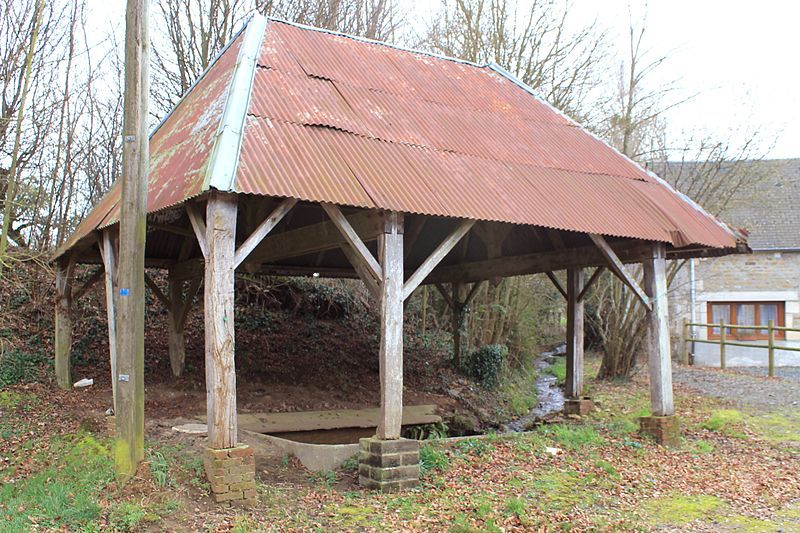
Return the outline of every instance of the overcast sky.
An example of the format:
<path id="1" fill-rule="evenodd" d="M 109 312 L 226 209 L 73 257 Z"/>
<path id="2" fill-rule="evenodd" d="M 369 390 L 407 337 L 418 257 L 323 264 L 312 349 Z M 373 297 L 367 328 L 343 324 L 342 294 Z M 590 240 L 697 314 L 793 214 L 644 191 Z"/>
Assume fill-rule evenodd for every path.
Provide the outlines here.
<path id="1" fill-rule="evenodd" d="M 670 55 L 671 60 L 659 70 L 665 81 L 676 80 L 684 95 L 699 93 L 697 97 L 670 112 L 669 123 L 675 131 L 696 131 L 704 129 L 718 137 L 724 137 L 732 130 L 734 137 L 756 129 L 760 130 L 767 144 L 774 144 L 766 155 L 771 158 L 800 157 L 800 63 L 797 58 L 800 47 L 800 2 L 785 0 L 652 0 L 648 3 L 640 0 L 572 0 L 572 14 L 578 24 L 595 20 L 609 30 L 611 44 L 622 54 L 626 50 L 629 6 L 635 17 L 642 16 L 645 4 L 648 20 L 648 41 L 654 54 Z M 115 25 L 121 41 L 124 28 L 124 0 L 89 0 L 91 25 L 103 30 Z"/>

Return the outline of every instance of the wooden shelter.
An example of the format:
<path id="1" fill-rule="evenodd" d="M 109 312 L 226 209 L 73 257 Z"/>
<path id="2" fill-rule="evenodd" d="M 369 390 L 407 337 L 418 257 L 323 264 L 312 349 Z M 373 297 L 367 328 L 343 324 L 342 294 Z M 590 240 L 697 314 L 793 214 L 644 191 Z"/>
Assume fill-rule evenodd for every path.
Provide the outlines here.
<path id="1" fill-rule="evenodd" d="M 363 443 L 362 483 L 388 490 L 415 482 L 414 444 L 399 439 L 403 396 L 403 304 L 421 284 L 435 284 L 454 311 L 455 356 L 463 349 L 459 324 L 479 284 L 487 279 L 548 272 L 568 302 L 568 393 L 571 409 L 583 410 L 583 299 L 602 269 L 609 269 L 631 289 L 647 309 L 652 416 L 644 425 L 658 435 L 668 435 L 674 426 L 665 268 L 668 259 L 733 253 L 747 247 L 737 234 L 658 178 L 624 157 L 539 98 L 535 92 L 496 65 L 478 65 L 256 16 L 252 17 L 151 135 L 146 266 L 168 270 L 169 289 L 147 283 L 169 310 L 170 358 L 174 374 L 182 372 L 184 355 L 183 329 L 192 295 L 203 281 L 204 295 L 209 458 L 236 457 L 237 427 L 234 313 L 234 274 L 238 271 L 361 279 L 381 307 L 380 378 L 380 422 L 375 440 Z M 126 385 L 116 374 L 114 302 L 123 289 L 114 281 L 120 187 L 114 185 L 58 252 L 56 360 L 60 383 L 69 386 L 69 311 L 74 263 L 104 264 L 114 389 Z M 625 267 L 633 262 L 644 265 L 644 283 L 640 286 Z M 236 498 L 229 486 L 213 487 L 219 499 Z M 410 465 L 396 466 L 386 457 L 408 458 Z M 551 273 L 566 269 L 566 287 Z"/>

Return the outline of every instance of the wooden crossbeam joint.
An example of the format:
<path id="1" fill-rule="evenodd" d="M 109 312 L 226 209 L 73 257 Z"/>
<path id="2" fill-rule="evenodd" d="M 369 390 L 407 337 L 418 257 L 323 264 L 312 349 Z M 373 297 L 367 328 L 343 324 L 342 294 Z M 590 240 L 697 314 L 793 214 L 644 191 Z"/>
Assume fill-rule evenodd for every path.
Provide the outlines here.
<path id="1" fill-rule="evenodd" d="M 348 220 L 344 216 L 336 205 L 328 203 L 322 203 L 321 205 L 339 231 L 345 239 L 345 246 L 348 246 L 354 253 L 347 258 L 356 263 L 352 265 L 360 275 L 364 274 L 371 277 L 379 284 L 382 280 L 383 276 L 381 266 L 366 246 Z"/>
<path id="2" fill-rule="evenodd" d="M 598 266 L 595 270 L 578 295 L 577 300 L 579 302 L 583 301 L 589 290 L 594 283 L 599 277 L 606 268 L 602 266 Z"/>
<path id="3" fill-rule="evenodd" d="M 413 292 L 458 243 L 469 231 L 475 223 L 475 220 L 464 220 L 448 235 L 405 283 L 403 287 L 403 300 L 407 299 Z"/>
<path id="4" fill-rule="evenodd" d="M 253 232 L 239 247 L 235 252 L 234 263 L 234 268 L 238 267 L 291 210 L 296 205 L 298 200 L 293 198 L 287 198 L 273 210 L 271 214 L 265 218 Z"/>
<path id="5" fill-rule="evenodd" d="M 601 252 L 608 262 L 612 272 L 626 285 L 632 290 L 637 297 L 648 310 L 652 310 L 652 303 L 647 295 L 626 269 L 623 263 L 614 251 L 602 236 L 595 234 L 588 234 L 593 242 Z"/>
<path id="6" fill-rule="evenodd" d="M 190 201 L 185 204 L 189 219 L 193 228 L 199 246 L 204 257 L 207 257 L 206 232 L 206 225 L 201 216 Z"/>
<path id="7" fill-rule="evenodd" d="M 547 271 L 546 274 L 547 276 L 561 295 L 567 300 L 567 292 L 559 279 L 555 275 L 552 271 Z"/>

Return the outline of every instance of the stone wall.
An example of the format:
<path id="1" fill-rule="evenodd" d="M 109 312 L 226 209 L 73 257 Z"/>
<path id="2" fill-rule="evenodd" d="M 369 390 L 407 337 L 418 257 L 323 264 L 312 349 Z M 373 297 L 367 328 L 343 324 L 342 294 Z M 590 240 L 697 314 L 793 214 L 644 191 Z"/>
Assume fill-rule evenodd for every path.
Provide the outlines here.
<path id="1" fill-rule="evenodd" d="M 784 301 L 785 313 L 785 325 L 789 327 L 800 327 L 800 252 L 756 252 L 748 255 L 734 255 L 717 258 L 695 259 L 696 299 L 696 322 L 707 323 L 710 318 L 707 314 L 707 302 L 712 301 Z M 677 275 L 670 288 L 670 320 L 675 356 L 679 357 L 685 348 L 679 340 L 681 335 L 680 329 L 684 319 L 689 321 L 691 316 L 690 300 L 689 266 L 688 262 Z M 800 341 L 800 333 L 787 332 L 787 341 Z M 705 328 L 697 328 L 698 338 L 706 339 Z"/>

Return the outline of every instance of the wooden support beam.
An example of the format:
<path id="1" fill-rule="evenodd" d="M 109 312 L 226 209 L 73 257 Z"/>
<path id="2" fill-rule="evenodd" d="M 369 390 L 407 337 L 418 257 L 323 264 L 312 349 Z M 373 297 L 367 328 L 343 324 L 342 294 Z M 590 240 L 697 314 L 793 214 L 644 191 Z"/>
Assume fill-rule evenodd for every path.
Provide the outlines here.
<path id="1" fill-rule="evenodd" d="M 238 267 L 289 212 L 297 203 L 297 200 L 293 198 L 287 198 L 277 206 L 273 212 L 268 217 L 264 219 L 247 239 L 240 246 L 235 252 L 234 267 Z"/>
<path id="2" fill-rule="evenodd" d="M 376 281 L 365 265 L 360 259 L 360 257 L 349 245 L 345 245 L 340 248 L 348 261 L 352 266 L 358 277 L 364 284 L 372 296 L 376 301 L 380 301 L 381 295 L 380 283 Z"/>
<path id="3" fill-rule="evenodd" d="M 187 214 L 194 231 L 198 244 L 201 250 L 202 255 L 207 258 L 207 231 L 206 224 L 196 209 L 193 203 L 190 201 L 185 203 Z"/>
<path id="4" fill-rule="evenodd" d="M 345 238 L 331 220 L 269 235 L 261 243 L 244 262 L 260 264 L 276 262 L 282 260 L 339 248 L 345 243 Z M 364 243 L 373 240 L 382 232 L 382 222 L 380 213 L 373 211 L 365 211 L 346 217 L 347 221 Z"/>
<path id="5" fill-rule="evenodd" d="M 75 265 L 75 254 L 70 254 L 66 257 L 60 258 L 56 266 L 56 284 L 55 327 L 54 364 L 57 383 L 60 388 L 67 390 L 72 388 L 71 375 L 71 356 L 72 334 L 71 312 L 72 308 L 72 287 Z"/>
<path id="6" fill-rule="evenodd" d="M 182 375 L 185 367 L 185 339 L 184 328 L 186 315 L 185 310 L 191 303 L 192 295 L 184 296 L 184 287 L 185 282 L 175 280 L 169 277 L 169 300 L 168 315 L 167 319 L 168 323 L 168 349 L 171 369 L 174 377 L 179 377 Z"/>
<path id="7" fill-rule="evenodd" d="M 206 233 L 207 253 L 205 267 L 205 354 L 207 405 L 208 447 L 215 449 L 231 448 L 237 445 L 236 378 L 234 357 L 235 353 L 234 314 L 234 267 L 237 202 L 236 195 L 216 192 L 211 192 L 207 207 L 207 228 Z"/>
<path id="8" fill-rule="evenodd" d="M 356 231 L 344 216 L 336 205 L 327 203 L 321 203 L 322 207 L 345 239 L 346 243 L 355 254 L 347 256 L 349 260 L 356 260 L 353 264 L 357 271 L 363 270 L 378 282 L 383 278 L 381 270 L 381 266 L 366 246 Z"/>
<path id="9" fill-rule="evenodd" d="M 169 224 L 149 223 L 147 227 L 153 229 L 175 234 L 177 235 L 184 236 L 194 237 L 195 235 L 194 231 L 186 228 Z"/>
<path id="10" fill-rule="evenodd" d="M 588 246 L 555 251 L 541 252 L 516 256 L 510 256 L 436 267 L 424 283 L 465 282 L 546 272 L 575 267 L 585 267 L 607 265 L 607 260 L 596 246 Z M 614 251 L 623 262 L 641 262 L 650 253 L 648 248 L 640 242 L 630 241 L 614 245 Z"/>
<path id="11" fill-rule="evenodd" d="M 170 299 L 166 296 L 152 279 L 145 271 L 144 277 L 145 283 L 151 290 L 156 297 L 162 304 L 165 308 L 165 309 L 169 310 L 172 306 Z"/>
<path id="12" fill-rule="evenodd" d="M 381 414 L 376 436 L 381 439 L 400 439 L 403 405 L 403 237 L 402 230 L 403 226 L 402 213 L 391 213 L 387 215 L 384 234 L 380 240 L 382 264 L 379 268 L 383 274 L 380 287 L 381 291 L 381 339 L 379 361 L 381 385 Z"/>
<path id="13" fill-rule="evenodd" d="M 441 295 L 450 309 L 455 309 L 455 305 L 450 295 L 445 288 L 441 283 L 436 283 L 435 286 L 437 290 Z"/>
<path id="14" fill-rule="evenodd" d="M 578 301 L 581 302 L 583 301 L 589 290 L 599 277 L 606 268 L 602 266 L 598 266 L 594 271 L 589 279 L 585 284 L 578 296 Z"/>
<path id="15" fill-rule="evenodd" d="M 648 310 L 652 309 L 651 303 L 643 290 L 626 269 L 623 263 L 606 241 L 602 236 L 595 234 L 588 234 L 591 239 L 606 259 L 611 270 L 618 278 L 634 292 L 637 297 Z"/>
<path id="16" fill-rule="evenodd" d="M 567 334 L 566 341 L 567 345 L 566 358 L 566 397 L 572 399 L 578 399 L 583 396 L 584 378 L 584 305 L 578 297 L 583 284 L 583 269 L 567 269 L 567 285 L 566 289 L 567 309 Z"/>
<path id="17" fill-rule="evenodd" d="M 648 365 L 650 377 L 650 384 L 651 406 L 653 416 L 669 416 L 675 413 L 673 399 L 670 335 L 668 320 L 668 305 L 666 267 L 666 252 L 664 243 L 653 243 L 652 248 L 652 254 L 651 258 L 643 262 L 645 290 L 653 305 L 646 312 Z"/>
<path id="18" fill-rule="evenodd" d="M 472 302 L 477 295 L 481 287 L 485 284 L 485 279 L 477 282 L 473 283 L 472 287 L 465 300 L 463 304 L 467 307 L 470 307 Z"/>
<path id="19" fill-rule="evenodd" d="M 113 406 L 116 406 L 117 390 L 117 317 L 117 279 L 118 245 L 115 241 L 116 230 L 108 229 L 103 230 L 100 250 L 103 261 L 105 275 L 104 276 L 107 318 L 109 354 L 111 374 Z"/>
<path id="20" fill-rule="evenodd" d="M 452 315 L 453 355 L 453 362 L 456 368 L 459 368 L 463 359 L 466 354 L 468 341 L 468 334 L 466 326 L 466 321 L 468 308 L 465 302 L 467 297 L 466 287 L 466 283 L 452 283 L 452 300 L 454 305 Z"/>
<path id="21" fill-rule="evenodd" d="M 559 279 L 555 275 L 552 271 L 547 271 L 545 273 L 549 279 L 561 295 L 566 299 L 568 298 L 567 291 L 564 287 Z"/>
<path id="22" fill-rule="evenodd" d="M 184 304 L 181 310 L 181 314 L 178 318 L 178 323 L 181 327 L 185 326 L 189 314 L 192 308 L 197 291 L 203 279 L 202 277 L 196 277 L 190 281 L 189 287 L 184 296 Z"/>
<path id="23" fill-rule="evenodd" d="M 407 299 L 413 292 L 458 243 L 469 231 L 475 223 L 475 220 L 463 220 L 457 226 L 439 245 L 431 254 L 417 269 L 405 283 L 403 289 L 403 300 Z"/>
<path id="24" fill-rule="evenodd" d="M 103 268 L 97 268 L 92 274 L 83 284 L 81 287 L 74 291 L 73 296 L 73 301 L 77 301 L 101 279 L 102 279 L 104 270 Z"/>

